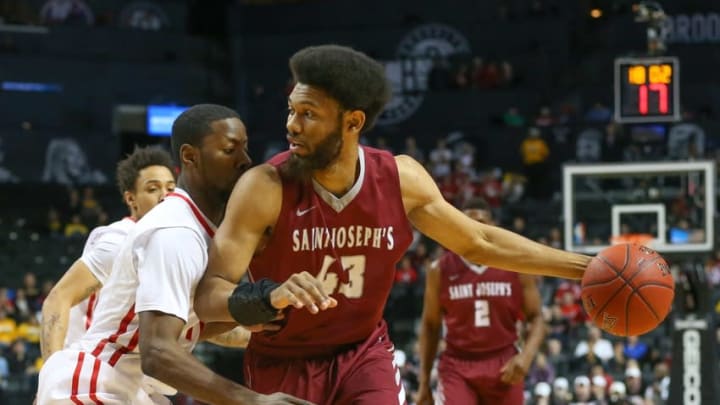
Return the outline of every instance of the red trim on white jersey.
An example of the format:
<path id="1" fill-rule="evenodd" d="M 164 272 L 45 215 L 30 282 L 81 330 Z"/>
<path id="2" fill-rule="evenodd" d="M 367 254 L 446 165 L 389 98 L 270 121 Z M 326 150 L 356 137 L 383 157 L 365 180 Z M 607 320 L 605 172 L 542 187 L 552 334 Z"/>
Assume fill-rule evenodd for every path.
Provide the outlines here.
<path id="1" fill-rule="evenodd" d="M 184 195 L 175 192 L 171 192 L 166 195 L 166 197 L 177 197 L 181 199 L 186 202 L 189 206 L 194 215 L 200 224 L 210 237 L 213 238 L 215 233 L 205 217 L 193 201 Z"/>
<path id="2" fill-rule="evenodd" d="M 100 355 L 107 344 L 108 343 L 116 343 L 118 339 L 122 334 L 126 333 L 129 325 L 136 316 L 134 309 L 134 303 L 121 321 L 117 331 L 109 337 L 101 340 L 91 354 L 95 357 L 101 356 Z M 111 359 L 115 358 L 117 352 L 122 351 L 126 349 L 126 347 L 122 347 L 116 350 L 111 357 Z M 124 352 L 117 356 L 116 362 L 122 354 L 126 353 L 128 351 L 124 351 Z M 130 343 L 131 345 L 134 339 L 131 339 Z M 135 334 L 137 334 L 137 330 L 136 328 Z"/>
<path id="3" fill-rule="evenodd" d="M 85 323 L 85 327 L 86 331 L 90 327 L 95 306 L 97 297 L 97 293 L 92 293 L 88 299 L 88 300 Z"/>
<path id="4" fill-rule="evenodd" d="M 96 395 L 97 389 L 97 384 L 101 363 L 98 358 L 94 358 L 94 362 L 93 367 L 92 374 L 90 382 L 90 388 L 89 395 L 91 400 L 97 405 L 103 405 L 103 402 L 98 399 Z"/>
<path id="5" fill-rule="evenodd" d="M 79 379 L 82 368 L 83 363 L 85 354 L 84 352 L 79 352 L 78 359 L 73 375 L 70 400 L 77 405 L 84 405 L 77 397 L 79 385 Z"/>

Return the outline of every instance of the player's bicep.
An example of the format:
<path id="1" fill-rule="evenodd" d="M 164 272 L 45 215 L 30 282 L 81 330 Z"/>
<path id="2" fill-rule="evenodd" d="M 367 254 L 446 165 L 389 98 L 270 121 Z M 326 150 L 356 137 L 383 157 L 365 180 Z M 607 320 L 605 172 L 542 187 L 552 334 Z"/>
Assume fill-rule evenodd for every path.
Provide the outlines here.
<path id="1" fill-rule="evenodd" d="M 177 341 L 186 322 L 174 316 L 155 311 L 143 311 L 138 313 L 139 317 L 139 346 L 141 353 L 145 354 L 149 350 L 154 347 L 160 347 L 171 344 Z"/>
<path id="2" fill-rule="evenodd" d="M 403 202 L 410 222 L 421 232 L 450 250 L 463 256 L 477 245 L 478 238 L 483 236 L 483 225 L 469 218 L 445 200 L 439 190 L 434 180 L 421 165 L 411 158 L 404 156 L 399 156 L 395 159 L 398 165 Z"/>
<path id="3" fill-rule="evenodd" d="M 530 319 L 541 315 L 542 305 L 542 300 L 535 275 L 520 275 L 520 280 L 523 290 L 523 309 L 526 319 Z"/>
<path id="4" fill-rule="evenodd" d="M 275 169 L 268 165 L 261 165 L 250 170 L 241 177 L 236 184 L 227 205 L 225 216 L 215 235 L 211 244 L 209 264 L 207 272 L 208 276 L 218 276 L 233 283 L 238 283 L 244 274 L 255 251 L 268 228 L 274 225 L 280 212 L 282 201 L 282 186 Z"/>

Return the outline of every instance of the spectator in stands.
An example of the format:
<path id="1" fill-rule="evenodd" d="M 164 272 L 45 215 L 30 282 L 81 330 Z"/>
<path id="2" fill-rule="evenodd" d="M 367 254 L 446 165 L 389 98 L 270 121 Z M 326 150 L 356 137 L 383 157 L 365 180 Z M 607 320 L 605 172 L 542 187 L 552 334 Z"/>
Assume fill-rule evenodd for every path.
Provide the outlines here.
<path id="1" fill-rule="evenodd" d="M 432 165 L 432 174 L 435 179 L 440 179 L 451 174 L 451 165 L 453 158 L 453 152 L 448 148 L 444 139 L 441 138 L 437 140 L 436 146 L 430 153 L 429 158 Z"/>
<path id="2" fill-rule="evenodd" d="M 22 339 L 36 347 L 39 345 L 40 335 L 40 326 L 38 318 L 35 314 L 30 314 L 32 315 L 22 317 L 18 326 L 16 330 L 16 338 Z"/>
<path id="3" fill-rule="evenodd" d="M 534 385 L 541 382 L 551 383 L 555 378 L 555 371 L 553 365 L 548 360 L 546 356 L 542 351 L 537 353 L 535 360 L 530 369 L 527 376 L 527 381 L 529 385 Z"/>
<path id="4" fill-rule="evenodd" d="M 0 310 L 6 314 L 10 316 L 15 315 L 16 309 L 13 301 L 10 297 L 9 290 L 4 287 L 0 287 Z"/>
<path id="5" fill-rule="evenodd" d="M 608 363 L 607 368 L 610 373 L 617 378 L 622 377 L 627 367 L 627 360 L 624 353 L 625 344 L 621 341 L 616 341 L 613 346 L 613 357 Z"/>
<path id="6" fill-rule="evenodd" d="M 483 69 L 481 71 L 478 83 L 478 87 L 481 89 L 492 89 L 497 87 L 501 84 L 502 80 L 500 71 L 499 67 L 497 63 L 492 61 L 483 65 Z"/>
<path id="7" fill-rule="evenodd" d="M 561 376 L 568 375 L 569 371 L 569 356 L 564 352 L 561 340 L 554 338 L 547 339 L 547 359 L 549 364 L 553 367 L 555 374 Z M 567 380 L 564 381 L 567 384 Z M 567 386 L 564 388 L 568 389 Z"/>
<path id="8" fill-rule="evenodd" d="M 564 377 L 559 377 L 554 380 L 553 385 L 552 405 L 568 405 L 572 398 L 572 394 L 569 389 L 569 381 Z"/>
<path id="9" fill-rule="evenodd" d="M 29 390 L 39 371 L 36 367 L 37 356 L 33 358 L 27 349 L 27 342 L 21 339 L 18 339 L 13 342 L 10 350 L 7 356 L 8 365 L 11 378 L 19 384 L 22 390 Z"/>
<path id="10" fill-rule="evenodd" d="M 594 405 L 607 405 L 607 394 L 606 396 L 607 380 L 603 376 L 595 375 L 591 380 L 592 387 L 591 385 L 592 398 L 594 402 Z"/>
<path id="11" fill-rule="evenodd" d="M 386 138 L 382 137 L 378 137 L 377 139 L 376 137 L 376 142 L 375 147 L 378 149 L 385 150 L 391 153 L 394 153 L 392 148 L 387 142 Z"/>
<path id="12" fill-rule="evenodd" d="M 410 156 L 422 164 L 426 163 L 425 162 L 425 156 L 424 151 L 417 146 L 415 138 L 411 136 L 405 138 L 405 147 L 402 153 Z"/>
<path id="13" fill-rule="evenodd" d="M 659 363 L 655 365 L 653 379 L 650 385 L 646 388 L 644 396 L 647 403 L 652 404 L 666 404 L 669 396 L 670 374 L 667 364 L 663 363 Z"/>
<path id="14" fill-rule="evenodd" d="M 0 348 L 6 348 L 10 346 L 15 338 L 16 332 L 16 321 L 8 316 L 4 309 L 0 309 Z"/>
<path id="15" fill-rule="evenodd" d="M 633 361 L 628 361 L 628 367 L 625 372 L 625 385 L 627 389 L 627 395 L 631 400 L 638 399 L 642 402 L 644 394 L 644 390 L 641 370 L 637 364 L 637 363 Z"/>
<path id="16" fill-rule="evenodd" d="M 626 397 L 626 388 L 625 384 L 621 381 L 614 381 L 610 386 L 608 392 L 608 401 L 609 405 L 623 405 L 627 403 L 625 401 Z"/>
<path id="17" fill-rule="evenodd" d="M 548 183 L 548 172 L 549 168 L 548 163 L 548 159 L 550 155 L 550 149 L 546 141 L 541 137 L 541 133 L 538 128 L 533 127 L 529 128 L 527 137 L 522 142 L 520 148 L 521 156 L 524 167 L 524 173 L 527 179 L 527 195 L 532 198 L 545 199 L 550 195 L 552 191 Z"/>
<path id="18" fill-rule="evenodd" d="M 16 311 L 14 315 L 16 320 L 21 320 L 26 318 L 35 314 L 34 305 L 32 307 L 26 295 L 26 292 L 24 288 L 19 288 L 16 292 L 15 300 L 14 300 Z"/>
<path id="19" fill-rule="evenodd" d="M 555 124 L 555 119 L 552 115 L 552 112 L 549 106 L 541 106 L 537 116 L 535 119 L 534 124 L 537 127 L 544 128 L 549 127 Z"/>
<path id="20" fill-rule="evenodd" d="M 419 241 L 412 252 L 410 252 L 411 266 L 419 271 L 424 271 L 426 267 L 427 263 L 430 259 L 428 252 L 426 243 Z"/>
<path id="21" fill-rule="evenodd" d="M 74 188 L 68 189 L 66 206 L 64 207 L 63 218 L 70 218 L 74 215 L 80 215 L 82 212 L 82 204 L 78 190 Z"/>
<path id="22" fill-rule="evenodd" d="M 555 226 L 550 229 L 548 236 L 548 244 L 552 247 L 559 249 L 562 249 L 564 244 L 561 231 L 559 227 Z"/>
<path id="23" fill-rule="evenodd" d="M 649 350 L 648 345 L 636 336 L 627 337 L 623 352 L 626 358 L 637 360 L 641 365 L 646 360 Z"/>
<path id="24" fill-rule="evenodd" d="M 622 130 L 622 126 L 614 122 L 606 124 L 605 131 L 605 135 L 601 153 L 602 161 L 607 162 L 619 162 L 624 160 L 624 152 L 626 145 L 625 139 Z"/>
<path id="25" fill-rule="evenodd" d="M 519 128 L 525 126 L 525 118 L 520 114 L 518 108 L 513 106 L 509 108 L 503 115 L 503 120 L 504 124 L 508 127 Z"/>
<path id="26" fill-rule="evenodd" d="M 47 217 L 47 221 L 46 228 L 48 232 L 51 236 L 56 237 L 61 235 L 63 231 L 63 225 L 60 216 L 59 212 L 53 206 L 48 210 Z"/>
<path id="27" fill-rule="evenodd" d="M 605 387 L 608 387 L 614 380 L 613 376 L 607 373 L 603 365 L 601 364 L 596 364 L 590 367 L 589 377 L 592 381 L 593 378 L 597 376 L 602 377 L 606 381 Z"/>
<path id="28" fill-rule="evenodd" d="M 574 354 L 576 360 L 586 364 L 593 365 L 599 363 L 607 363 L 613 356 L 613 349 L 612 345 L 608 340 L 603 338 L 600 329 L 593 325 L 588 326 L 588 332 L 587 339 L 580 341 L 576 347 Z"/>
<path id="29" fill-rule="evenodd" d="M 36 312 L 40 310 L 41 306 L 41 292 L 37 285 L 37 280 L 36 275 L 32 272 L 26 272 L 23 278 L 23 284 L 22 289 L 27 300 L 30 306 L 32 312 Z"/>
<path id="30" fill-rule="evenodd" d="M 417 269 L 413 268 L 411 260 L 409 255 L 405 255 L 402 259 L 399 268 L 396 270 L 395 281 L 397 283 L 412 285 L 415 285 L 418 279 L 418 274 Z"/>
<path id="31" fill-rule="evenodd" d="M 64 232 L 64 236 L 67 238 L 82 238 L 88 235 L 89 230 L 87 226 L 82 221 L 80 215 L 75 214 L 71 217 L 71 221 L 65 225 Z"/>
<path id="32" fill-rule="evenodd" d="M 97 200 L 95 196 L 94 188 L 88 186 L 83 189 L 83 196 L 81 200 L 81 217 L 83 218 L 83 222 L 88 223 L 93 223 L 97 222 L 99 214 L 102 210 L 102 208 Z"/>
<path id="33" fill-rule="evenodd" d="M 550 399 L 552 390 L 549 384 L 545 382 L 538 382 L 540 383 L 534 384 L 533 395 L 530 405 L 551 405 Z"/>
<path id="34" fill-rule="evenodd" d="M 590 379 L 584 375 L 579 376 L 575 377 L 573 387 L 573 398 L 570 403 L 573 405 L 588 405 L 592 398 L 591 385 Z"/>

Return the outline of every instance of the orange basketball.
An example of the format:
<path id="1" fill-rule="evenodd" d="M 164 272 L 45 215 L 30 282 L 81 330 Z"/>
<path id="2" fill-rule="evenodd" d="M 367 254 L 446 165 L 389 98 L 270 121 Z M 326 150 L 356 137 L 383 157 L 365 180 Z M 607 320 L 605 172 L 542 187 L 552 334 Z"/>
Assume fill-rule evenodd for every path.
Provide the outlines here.
<path id="1" fill-rule="evenodd" d="M 581 295 L 584 308 L 594 323 L 603 330 L 616 336 L 634 336 L 643 334 L 657 327 L 669 313 L 674 296 L 674 281 L 666 261 L 654 250 L 642 245 L 632 244 L 619 244 L 607 248 L 598 253 L 590 262 L 582 279 L 582 291 Z"/>

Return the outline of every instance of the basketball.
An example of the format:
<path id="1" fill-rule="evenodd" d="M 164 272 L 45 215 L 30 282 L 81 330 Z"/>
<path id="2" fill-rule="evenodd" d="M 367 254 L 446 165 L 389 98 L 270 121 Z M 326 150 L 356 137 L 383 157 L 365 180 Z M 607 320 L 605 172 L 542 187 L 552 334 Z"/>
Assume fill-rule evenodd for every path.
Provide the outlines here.
<path id="1" fill-rule="evenodd" d="M 593 323 L 608 333 L 619 336 L 637 336 L 651 331 L 663 321 L 670 311 L 674 295 L 674 281 L 667 264 L 663 257 L 651 248 L 636 244 L 618 244 L 607 248 L 598 253 L 590 262 L 582 279 L 582 302 Z"/>

